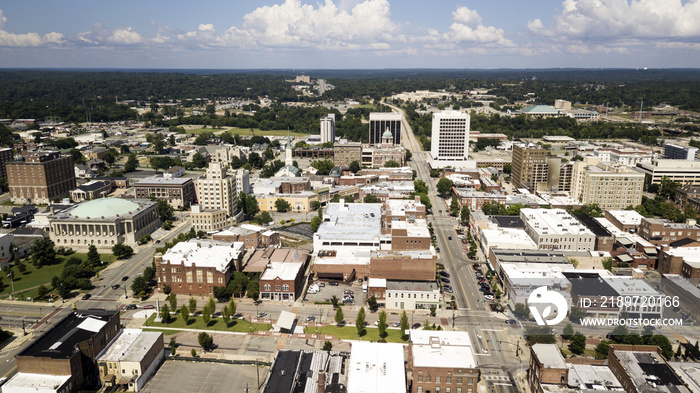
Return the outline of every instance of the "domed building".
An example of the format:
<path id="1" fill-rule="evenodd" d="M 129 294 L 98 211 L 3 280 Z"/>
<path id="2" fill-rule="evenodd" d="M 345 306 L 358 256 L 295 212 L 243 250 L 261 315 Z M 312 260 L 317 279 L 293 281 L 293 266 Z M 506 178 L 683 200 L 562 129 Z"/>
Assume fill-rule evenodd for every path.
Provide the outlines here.
<path id="1" fill-rule="evenodd" d="M 50 239 L 58 246 L 69 247 L 75 249 L 87 249 L 90 245 L 94 245 L 99 249 L 111 249 L 116 244 L 121 243 L 131 246 L 135 246 L 139 238 L 156 230 L 161 224 L 156 202 L 142 199 L 102 198 L 82 202 L 49 217 Z"/>

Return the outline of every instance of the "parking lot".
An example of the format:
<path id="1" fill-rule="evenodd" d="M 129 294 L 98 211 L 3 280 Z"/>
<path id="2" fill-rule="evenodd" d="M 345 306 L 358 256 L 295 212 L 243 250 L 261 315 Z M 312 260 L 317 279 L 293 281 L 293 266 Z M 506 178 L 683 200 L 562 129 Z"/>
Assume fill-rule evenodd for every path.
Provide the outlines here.
<path id="1" fill-rule="evenodd" d="M 317 283 L 320 285 L 326 285 L 319 287 L 319 292 L 314 294 L 307 292 L 305 298 L 307 302 L 330 302 L 330 299 L 335 295 L 340 302 L 343 302 L 344 297 L 346 296 L 345 291 L 351 291 L 356 305 L 362 306 L 366 306 L 366 297 L 362 290 L 361 284 L 355 280 L 351 285 L 339 282 L 337 286 L 333 286 L 329 281 L 315 281 L 310 284 L 310 286 Z"/>
<path id="2" fill-rule="evenodd" d="M 255 366 L 247 365 L 238 365 L 202 362 L 166 361 L 147 385 L 143 391 L 147 393 L 186 392 L 236 392 L 257 391 L 256 387 L 258 378 Z M 259 371 L 259 377 L 262 385 L 267 375 L 267 367 L 261 367 Z"/>

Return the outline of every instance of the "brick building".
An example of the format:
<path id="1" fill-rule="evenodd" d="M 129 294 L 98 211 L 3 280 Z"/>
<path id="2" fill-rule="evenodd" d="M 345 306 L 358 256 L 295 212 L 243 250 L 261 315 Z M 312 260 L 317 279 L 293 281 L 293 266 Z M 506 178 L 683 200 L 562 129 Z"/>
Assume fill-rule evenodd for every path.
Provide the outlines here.
<path id="1" fill-rule="evenodd" d="M 234 271 L 240 270 L 243 256 L 245 252 L 241 242 L 230 243 L 192 239 L 187 242 L 180 242 L 163 254 L 155 254 L 156 273 L 159 289 L 162 290 L 164 285 L 170 286 L 172 293 L 199 296 L 213 296 L 214 287 L 226 287 Z"/>
<path id="2" fill-rule="evenodd" d="M 3 386 L 3 391 L 47 391 L 75 392 L 96 389 L 100 386 L 98 367 L 95 360 L 98 355 L 119 332 L 120 319 L 118 311 L 74 311 L 67 315 L 43 335 L 33 342 L 16 356 L 17 374 Z"/>
<path id="3" fill-rule="evenodd" d="M 1 149 L 0 150 L 0 177 L 8 178 L 7 177 L 6 163 L 11 162 L 14 158 L 14 153 L 12 148 L 3 148 Z"/>
<path id="4" fill-rule="evenodd" d="M 271 255 L 264 271 L 261 276 L 259 281 L 260 289 L 260 299 L 265 300 L 295 301 L 303 288 L 303 282 L 306 265 L 309 258 L 309 250 L 282 248 L 280 249 L 275 249 Z"/>
<path id="5" fill-rule="evenodd" d="M 349 166 L 353 161 L 362 162 L 362 144 L 359 142 L 350 142 L 346 141 L 343 143 L 338 143 L 334 144 L 333 149 L 333 160 L 335 165 L 340 166 Z"/>
<path id="6" fill-rule="evenodd" d="M 544 384 L 567 385 L 569 370 L 559 349 L 555 344 L 543 344 L 539 343 L 534 345 L 530 348 L 531 352 L 528 379 L 531 392 L 543 392 L 539 385 Z"/>
<path id="7" fill-rule="evenodd" d="M 245 249 L 265 248 L 271 246 L 275 246 L 280 244 L 280 236 L 279 232 L 267 230 L 266 228 L 248 224 L 244 224 L 239 227 L 232 227 L 216 233 L 212 235 L 212 239 L 214 240 L 230 242 L 243 242 Z"/>
<path id="8" fill-rule="evenodd" d="M 465 332 L 449 331 L 439 331 L 411 330 L 408 348 L 408 359 L 407 370 L 411 393 L 446 392 L 459 393 L 477 393 L 479 375 L 469 334 Z"/>
<path id="9" fill-rule="evenodd" d="M 134 185 L 136 197 L 144 199 L 152 197 L 167 201 L 169 205 L 176 209 L 188 208 L 196 200 L 195 184 L 192 178 L 173 177 L 148 177 L 139 181 Z"/>
<path id="10" fill-rule="evenodd" d="M 36 203 L 41 204 L 49 204 L 52 199 L 66 195 L 72 190 L 76 188 L 75 174 L 73 158 L 69 156 L 61 157 L 59 152 L 55 151 L 39 152 L 25 156 L 25 161 L 14 161 L 6 163 L 7 178 L 12 202 L 16 204 Z"/>
<path id="11" fill-rule="evenodd" d="M 695 240 L 700 240 L 700 226 L 696 225 L 692 220 L 690 224 L 682 223 L 676 223 L 665 219 L 645 218 L 641 220 L 639 231 L 639 235 L 644 239 L 656 246 L 667 246 L 674 241 L 689 238 Z"/>

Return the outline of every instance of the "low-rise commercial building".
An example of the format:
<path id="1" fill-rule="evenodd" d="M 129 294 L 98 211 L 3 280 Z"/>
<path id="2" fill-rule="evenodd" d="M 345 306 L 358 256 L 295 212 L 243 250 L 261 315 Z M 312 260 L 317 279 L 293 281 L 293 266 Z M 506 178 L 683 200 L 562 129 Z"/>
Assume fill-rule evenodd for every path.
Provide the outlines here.
<path id="1" fill-rule="evenodd" d="M 691 393 L 690 389 L 682 381 L 664 358 L 660 348 L 655 346 L 631 345 L 615 345 L 610 346 L 608 354 L 608 364 L 613 373 L 621 383 L 625 392 L 630 393 Z"/>
<path id="2" fill-rule="evenodd" d="M 243 224 L 239 227 L 231 227 L 225 230 L 212 234 L 212 240 L 235 242 L 243 242 L 245 246 L 245 249 L 266 248 L 270 246 L 278 246 L 280 243 L 280 232 L 269 230 L 266 228 L 248 224 Z"/>
<path id="3" fill-rule="evenodd" d="M 388 280 L 386 291 L 386 309 L 393 309 L 422 310 L 428 310 L 433 306 L 439 309 L 441 302 L 441 294 L 438 285 L 434 282 L 400 281 L 392 281 Z"/>
<path id="4" fill-rule="evenodd" d="M 111 182 L 99 181 L 91 181 L 79 186 L 75 189 L 70 191 L 70 198 L 75 202 L 80 202 L 104 197 L 108 194 L 112 192 L 112 186 Z"/>
<path id="5" fill-rule="evenodd" d="M 176 209 L 182 209 L 187 208 L 196 200 L 195 185 L 193 179 L 180 177 L 149 177 L 140 180 L 134 184 L 136 198 L 140 198 L 144 199 L 153 197 L 159 199 L 167 201 L 169 205 Z"/>
<path id="6" fill-rule="evenodd" d="M 668 247 L 670 243 L 687 238 L 694 240 L 700 240 L 700 226 L 696 225 L 694 220 L 689 223 L 676 223 L 666 219 L 644 218 L 641 222 L 639 228 L 639 235 L 644 239 L 656 246 L 661 246 Z"/>
<path id="7" fill-rule="evenodd" d="M 228 227 L 234 223 L 235 219 L 229 217 L 227 211 L 221 209 L 215 210 L 204 210 L 201 205 L 192 205 L 190 213 L 190 219 L 192 227 L 197 231 L 203 231 L 209 233 L 213 233 Z"/>
<path id="8" fill-rule="evenodd" d="M 309 254 L 308 250 L 281 248 L 283 249 L 275 249 L 274 253 L 271 255 L 266 267 L 259 280 L 260 288 L 260 298 L 264 300 L 293 301 L 297 299 L 303 287 L 304 275 Z"/>
<path id="9" fill-rule="evenodd" d="M 240 271 L 243 256 L 245 252 L 243 242 L 237 242 L 231 243 L 193 239 L 186 242 L 180 242 L 163 254 L 155 254 L 156 277 L 159 289 L 162 290 L 164 285 L 168 285 L 171 289 L 172 293 L 201 296 L 213 296 L 214 287 L 226 287 L 234 271 Z"/>
<path id="10" fill-rule="evenodd" d="M 407 389 L 406 380 L 404 348 L 402 344 L 390 343 L 373 343 L 362 341 L 353 342 L 348 369 L 348 376 L 347 393 L 405 393 Z"/>
<path id="11" fill-rule="evenodd" d="M 639 226 L 644 216 L 643 216 L 634 210 L 604 210 L 604 217 L 607 219 L 621 231 L 633 233 L 638 232 Z"/>
<path id="12" fill-rule="evenodd" d="M 469 333 L 453 331 L 441 331 L 411 330 L 408 352 L 408 365 L 407 369 L 411 383 L 410 393 L 447 392 L 478 393 L 478 387 L 479 374 Z"/>
<path id="13" fill-rule="evenodd" d="M 683 184 L 700 185 L 700 161 L 665 159 L 660 159 L 649 163 L 638 163 L 637 168 L 651 177 L 651 184 L 661 184 L 661 180 L 665 177 L 672 181 Z"/>
<path id="14" fill-rule="evenodd" d="M 345 392 L 347 388 L 350 365 L 349 361 L 350 353 L 344 352 L 279 350 L 276 354 L 263 388 L 262 393 L 294 393 L 299 391 L 324 393 L 325 392 Z"/>
<path id="15" fill-rule="evenodd" d="M 318 196 L 315 192 L 309 191 L 303 191 L 298 193 L 290 194 L 277 193 L 273 194 L 256 194 L 255 198 L 256 198 L 260 211 L 277 211 L 276 203 L 279 198 L 285 201 L 291 206 L 289 211 L 299 213 L 307 213 L 313 210 L 311 202 L 318 201 Z"/>
<path id="16" fill-rule="evenodd" d="M 540 249 L 553 250 L 593 250 L 595 246 L 595 235 L 572 216 L 563 209 L 531 209 L 527 208 L 520 211 L 520 217 L 526 225 L 525 230 L 535 242 Z"/>
<path id="17" fill-rule="evenodd" d="M 154 374 L 165 358 L 163 336 L 162 332 L 147 332 L 140 329 L 121 329 L 115 338 L 100 353 L 96 358 L 101 380 L 105 386 L 111 387 L 117 385 L 125 386 L 127 391 L 139 392 Z"/>

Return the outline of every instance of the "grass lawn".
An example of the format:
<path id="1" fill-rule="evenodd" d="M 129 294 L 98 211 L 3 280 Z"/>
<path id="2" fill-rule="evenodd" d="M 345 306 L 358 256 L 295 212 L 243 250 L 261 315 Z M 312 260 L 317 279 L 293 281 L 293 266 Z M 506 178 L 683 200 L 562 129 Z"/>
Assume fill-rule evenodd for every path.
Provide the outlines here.
<path id="1" fill-rule="evenodd" d="M 318 331 L 322 334 L 334 336 L 340 339 L 354 340 L 358 340 L 357 331 L 356 327 L 353 325 L 339 327 L 335 325 L 328 325 L 323 327 Z M 359 338 L 362 341 L 371 341 L 375 342 L 380 340 L 379 335 L 379 329 L 372 327 L 365 327 L 366 334 Z M 401 340 L 401 331 L 398 329 L 387 329 L 388 336 L 385 338 L 386 342 L 402 343 L 406 343 L 406 341 Z M 303 330 L 307 334 L 313 334 L 317 331 L 315 327 L 308 327 Z"/>
<path id="2" fill-rule="evenodd" d="M 154 322 L 156 314 L 155 313 L 150 317 L 149 317 L 144 326 L 157 328 L 158 327 L 178 328 L 197 329 L 202 329 L 224 331 L 241 332 L 246 333 L 252 331 L 265 331 L 270 330 L 272 326 L 270 324 L 256 323 L 252 324 L 252 330 L 249 320 L 235 319 L 230 322 L 228 328 L 220 317 L 213 319 L 205 326 L 201 316 L 190 317 L 186 325 L 179 314 L 172 314 L 173 319 L 170 323 L 166 324 L 159 322 Z"/>
<path id="3" fill-rule="evenodd" d="M 13 269 L 15 276 L 13 281 L 15 292 L 23 291 L 23 294 L 17 294 L 17 298 L 24 299 L 31 296 L 34 300 L 38 295 L 38 289 L 36 288 L 24 291 L 27 288 L 37 287 L 43 284 L 50 287 L 51 279 L 55 276 L 59 276 L 63 269 L 64 261 L 73 256 L 85 261 L 87 257 L 87 253 L 74 253 L 67 256 L 57 255 L 59 262 L 53 265 L 36 268 L 26 258 L 23 262 L 27 268 L 24 273 L 19 273 L 17 269 Z M 8 279 L 2 281 L 7 286 L 0 293 L 0 297 L 8 297 L 13 288 Z M 101 254 L 101 260 L 111 263 L 117 259 L 111 254 Z"/>

